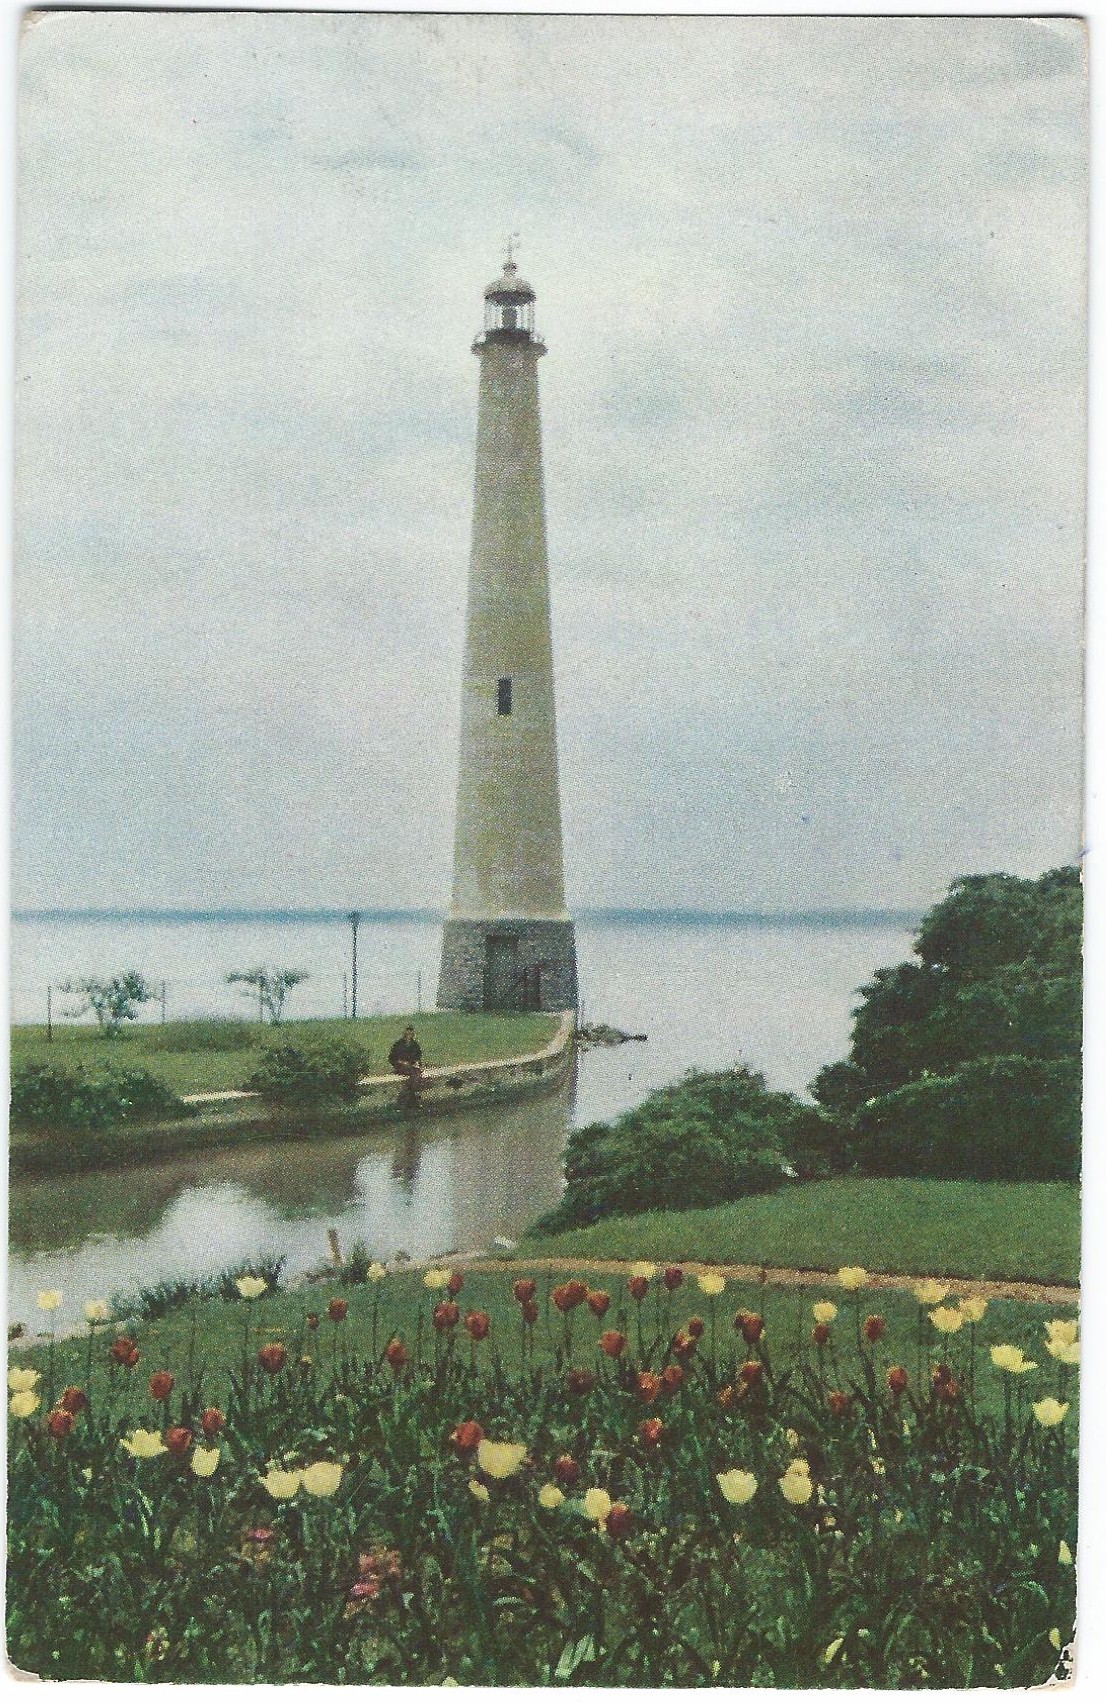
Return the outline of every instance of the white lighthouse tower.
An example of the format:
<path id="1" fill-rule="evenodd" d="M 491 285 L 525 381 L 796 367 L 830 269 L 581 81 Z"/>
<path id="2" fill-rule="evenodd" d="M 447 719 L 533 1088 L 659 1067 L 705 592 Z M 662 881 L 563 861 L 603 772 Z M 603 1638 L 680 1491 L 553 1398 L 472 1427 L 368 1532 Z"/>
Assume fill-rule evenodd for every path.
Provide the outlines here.
<path id="1" fill-rule="evenodd" d="M 565 908 L 537 366 L 546 349 L 534 329 L 534 290 L 520 277 L 509 251 L 503 274 L 485 289 L 484 329 L 472 347 L 481 361 L 472 542 L 469 572 L 452 904 L 444 928 L 438 1006 L 473 1010 L 574 1009 L 577 996 L 574 927 Z"/>

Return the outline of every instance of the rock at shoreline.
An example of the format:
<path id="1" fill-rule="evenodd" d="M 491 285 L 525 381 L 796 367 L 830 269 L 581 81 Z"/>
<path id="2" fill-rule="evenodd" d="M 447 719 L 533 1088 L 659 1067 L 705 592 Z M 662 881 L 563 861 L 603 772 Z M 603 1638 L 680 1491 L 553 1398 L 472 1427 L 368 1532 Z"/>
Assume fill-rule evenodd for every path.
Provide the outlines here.
<path id="1" fill-rule="evenodd" d="M 583 1049 L 593 1046 L 614 1046 L 629 1042 L 645 1042 L 648 1037 L 644 1034 L 631 1034 L 609 1025 L 600 1023 L 586 1025 L 577 1030 L 577 1045 Z"/>

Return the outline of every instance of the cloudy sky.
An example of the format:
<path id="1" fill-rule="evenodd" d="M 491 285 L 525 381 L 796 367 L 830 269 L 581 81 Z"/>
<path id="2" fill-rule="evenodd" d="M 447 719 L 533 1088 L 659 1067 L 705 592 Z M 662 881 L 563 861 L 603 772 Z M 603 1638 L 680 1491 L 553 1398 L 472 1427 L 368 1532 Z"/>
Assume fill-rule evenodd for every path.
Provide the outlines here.
<path id="1" fill-rule="evenodd" d="M 1083 525 L 1085 92 L 1082 27 L 1063 20 L 548 19 L 57 13 L 25 30 L 21 70 L 13 896 L 16 905 L 442 905 L 448 896 L 477 375 L 469 347 L 508 232 L 518 231 L 549 351 L 541 371 L 569 903 L 750 909 L 920 905 L 967 869 L 1031 873 L 1079 854 L 1080 698 Z"/>

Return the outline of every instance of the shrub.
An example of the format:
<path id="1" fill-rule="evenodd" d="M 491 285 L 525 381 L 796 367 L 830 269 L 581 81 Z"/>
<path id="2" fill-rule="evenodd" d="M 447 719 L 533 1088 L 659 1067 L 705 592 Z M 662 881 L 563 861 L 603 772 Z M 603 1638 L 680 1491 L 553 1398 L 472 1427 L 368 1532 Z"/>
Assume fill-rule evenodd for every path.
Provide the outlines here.
<path id="1" fill-rule="evenodd" d="M 266 1048 L 258 1064 L 245 1083 L 247 1089 L 257 1092 L 268 1105 L 285 1109 L 302 1109 L 318 1104 L 352 1104 L 358 1097 L 360 1078 L 366 1074 L 370 1057 L 365 1049 L 350 1041 L 335 1039 L 273 1045 Z"/>
<path id="2" fill-rule="evenodd" d="M 68 1131 L 105 1131 L 118 1126 L 184 1115 L 188 1108 L 166 1084 L 143 1068 L 105 1065 L 92 1070 L 81 1068 L 74 1071 L 52 1064 L 30 1063 L 18 1067 L 12 1072 L 11 1111 L 14 1128 Z"/>

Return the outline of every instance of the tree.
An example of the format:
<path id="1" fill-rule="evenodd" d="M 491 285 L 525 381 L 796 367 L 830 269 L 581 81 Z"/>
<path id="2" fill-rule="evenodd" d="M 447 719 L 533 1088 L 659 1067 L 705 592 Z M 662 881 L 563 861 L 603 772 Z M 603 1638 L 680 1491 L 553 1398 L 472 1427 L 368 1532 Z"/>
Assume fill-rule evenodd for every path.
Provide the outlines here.
<path id="1" fill-rule="evenodd" d="M 287 995 L 292 988 L 309 979 L 309 973 L 302 970 L 259 967 L 228 973 L 227 980 L 228 984 L 242 984 L 242 992 L 257 998 L 259 1005 L 271 1024 L 278 1025 L 282 1020 Z"/>
<path id="2" fill-rule="evenodd" d="M 61 992 L 79 995 L 80 1003 L 68 1012 L 68 1016 L 79 1017 L 92 1011 L 102 1032 L 111 1038 L 117 1035 L 123 1023 L 136 1021 L 139 1007 L 154 998 L 154 992 L 142 975 L 135 971 L 108 979 L 93 977 L 76 978 L 61 984 Z"/>

